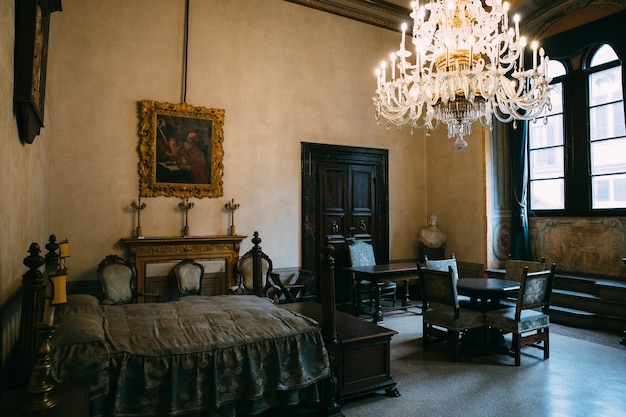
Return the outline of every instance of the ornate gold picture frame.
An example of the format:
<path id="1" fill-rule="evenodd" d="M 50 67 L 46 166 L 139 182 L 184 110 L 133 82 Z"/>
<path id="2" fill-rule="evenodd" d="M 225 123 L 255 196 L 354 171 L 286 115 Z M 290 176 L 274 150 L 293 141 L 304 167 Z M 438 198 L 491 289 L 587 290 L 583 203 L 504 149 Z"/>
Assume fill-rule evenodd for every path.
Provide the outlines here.
<path id="1" fill-rule="evenodd" d="M 214 198 L 223 196 L 223 140 L 224 110 L 194 106 L 185 103 L 177 104 L 163 103 L 150 100 L 141 101 L 139 181 L 140 195 L 145 197 L 162 196 L 207 198 Z"/>

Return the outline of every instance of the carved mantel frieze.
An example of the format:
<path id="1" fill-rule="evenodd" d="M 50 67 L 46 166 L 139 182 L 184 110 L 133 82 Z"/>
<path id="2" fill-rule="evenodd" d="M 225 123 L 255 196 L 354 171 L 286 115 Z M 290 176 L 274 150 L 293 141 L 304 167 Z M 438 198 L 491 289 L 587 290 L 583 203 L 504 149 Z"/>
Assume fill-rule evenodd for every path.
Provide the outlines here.
<path id="1" fill-rule="evenodd" d="M 166 237 L 144 238 L 122 238 L 122 242 L 127 246 L 130 260 L 137 272 L 137 291 L 145 292 L 147 275 L 146 268 L 148 264 L 180 260 L 188 258 L 197 260 L 208 259 L 224 259 L 225 271 L 224 287 L 221 292 L 226 293 L 227 289 L 234 285 L 234 266 L 239 257 L 240 243 L 247 236 L 207 236 L 203 237 Z"/>

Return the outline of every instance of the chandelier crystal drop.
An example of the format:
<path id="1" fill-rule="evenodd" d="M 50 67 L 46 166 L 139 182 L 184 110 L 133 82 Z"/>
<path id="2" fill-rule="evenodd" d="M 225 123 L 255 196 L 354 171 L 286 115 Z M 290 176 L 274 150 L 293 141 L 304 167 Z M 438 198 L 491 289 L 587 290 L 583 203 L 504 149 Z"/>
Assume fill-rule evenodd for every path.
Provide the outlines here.
<path id="1" fill-rule="evenodd" d="M 425 128 L 427 135 L 442 122 L 448 126 L 448 136 L 456 138 L 454 149 L 461 150 L 467 146 L 464 136 L 471 134 L 471 126 L 477 119 L 484 127 L 491 128 L 492 115 L 504 123 L 514 120 L 532 120 L 540 116 L 545 108 L 550 109 L 549 85 L 550 79 L 547 75 L 548 57 L 535 41 L 531 43 L 532 65 L 525 69 L 524 63 L 527 41 L 519 32 L 520 15 L 514 15 L 513 25 L 509 25 L 508 3 L 497 0 L 480 0 L 428 0 L 421 6 L 419 1 L 411 2 L 413 30 L 409 39 L 414 47 L 406 48 L 407 24 L 402 24 L 402 35 L 399 50 L 390 55 L 389 64 L 384 60 L 376 71 L 377 87 L 373 100 L 376 108 L 376 120 L 386 119 L 388 127 L 409 125 L 412 133 L 414 128 Z"/>

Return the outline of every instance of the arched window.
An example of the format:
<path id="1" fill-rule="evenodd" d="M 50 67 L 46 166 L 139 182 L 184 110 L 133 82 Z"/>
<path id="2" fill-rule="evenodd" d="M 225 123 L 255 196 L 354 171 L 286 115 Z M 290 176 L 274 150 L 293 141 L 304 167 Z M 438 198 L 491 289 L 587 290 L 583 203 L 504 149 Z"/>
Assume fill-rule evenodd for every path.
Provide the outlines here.
<path id="1" fill-rule="evenodd" d="M 622 67 L 614 50 L 609 45 L 603 45 L 596 51 L 592 55 L 588 69 L 588 83 L 589 105 L 588 113 L 589 125 L 590 168 L 592 195 L 592 209 L 626 208 L 626 132 L 622 86 Z"/>
<path id="2" fill-rule="evenodd" d="M 532 209 L 564 209 L 564 125 L 563 102 L 563 80 L 567 73 L 565 66 L 561 62 L 552 60 L 548 62 L 547 74 L 552 80 L 550 87 L 551 110 L 548 110 L 545 118 L 532 122 L 529 127 L 529 148 L 530 202 Z"/>
<path id="3" fill-rule="evenodd" d="M 534 215 L 569 216 L 604 215 L 609 213 L 622 215 L 626 214 L 626 131 L 623 92 L 623 67 L 618 55 L 609 44 L 594 44 L 588 46 L 571 59 L 551 60 L 548 64 L 548 72 L 553 79 L 551 83 L 551 96 L 552 108 L 543 120 L 538 120 L 530 124 L 528 132 L 529 208 Z"/>

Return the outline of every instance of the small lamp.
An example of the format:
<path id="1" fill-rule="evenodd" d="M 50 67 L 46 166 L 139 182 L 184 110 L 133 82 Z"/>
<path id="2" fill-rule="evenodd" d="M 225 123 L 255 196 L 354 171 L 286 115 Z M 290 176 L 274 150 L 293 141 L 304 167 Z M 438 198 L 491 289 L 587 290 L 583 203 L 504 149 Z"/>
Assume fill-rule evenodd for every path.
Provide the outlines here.
<path id="1" fill-rule="evenodd" d="M 59 243 L 59 262 L 58 269 L 61 270 L 65 270 L 65 258 L 70 257 L 70 252 L 69 243 L 67 239 L 66 239 Z"/>

